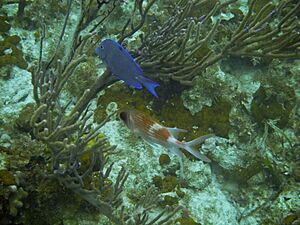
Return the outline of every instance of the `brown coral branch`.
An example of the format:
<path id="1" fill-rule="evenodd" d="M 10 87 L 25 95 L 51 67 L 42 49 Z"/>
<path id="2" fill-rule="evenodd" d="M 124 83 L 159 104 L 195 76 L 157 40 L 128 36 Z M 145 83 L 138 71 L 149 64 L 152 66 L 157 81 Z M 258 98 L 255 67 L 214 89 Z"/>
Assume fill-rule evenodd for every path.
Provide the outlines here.
<path id="1" fill-rule="evenodd" d="M 215 43 L 209 44 L 214 41 L 214 36 L 222 26 L 220 18 L 213 26 L 212 29 L 207 29 L 207 24 L 211 16 L 216 16 L 225 7 L 237 1 L 233 0 L 221 3 L 217 2 L 207 14 L 200 17 L 200 22 L 197 22 L 189 16 L 197 5 L 205 5 L 209 1 L 202 1 L 196 4 L 194 1 L 182 0 L 174 10 L 176 13 L 157 30 L 150 33 L 146 33 L 141 39 L 143 43 L 140 49 L 141 54 L 135 58 L 140 64 L 145 73 L 149 76 L 154 78 L 159 76 L 159 79 L 166 81 L 171 80 L 179 81 L 182 85 L 193 85 L 193 79 L 201 74 L 205 69 L 229 55 L 240 56 L 277 58 L 299 58 L 300 26 L 299 19 L 297 19 L 297 14 L 300 10 L 300 3 L 293 3 L 293 1 L 286 1 L 275 4 L 270 2 L 262 7 L 258 12 L 254 12 L 254 8 L 258 1 L 254 0 L 250 1 L 248 11 L 233 32 L 228 30 L 228 37 L 229 41 L 224 43 L 220 46 Z"/>
<path id="2" fill-rule="evenodd" d="M 279 18 L 279 22 L 276 24 L 269 23 L 272 28 L 265 25 L 276 15 L 284 14 L 284 10 L 290 5 L 286 4 L 283 4 L 275 6 L 270 3 L 265 6 L 255 15 L 253 12 L 253 8 L 257 0 L 252 0 L 249 8 L 248 13 L 244 18 L 239 27 L 234 33 L 230 42 L 226 46 L 223 51 L 231 55 L 240 56 L 271 57 L 269 58 L 300 58 L 300 55 L 295 48 L 300 42 L 299 32 L 300 26 L 299 22 L 295 19 L 300 9 L 300 3 L 296 4 L 290 11 L 281 18 Z"/>
<path id="3" fill-rule="evenodd" d="M 139 25 L 134 26 L 133 23 L 133 17 L 127 21 L 123 28 L 121 33 L 121 37 L 118 40 L 119 43 L 121 43 L 127 38 L 131 36 L 135 33 L 144 25 L 146 18 L 146 16 L 148 12 L 155 2 L 157 0 L 151 0 L 147 2 L 147 4 L 143 10 L 143 0 L 137 0 L 139 1 L 135 1 L 135 8 L 138 8 L 139 12 L 141 18 L 138 24 Z M 125 33 L 126 29 L 131 21 L 132 25 L 131 23 L 131 29 L 126 35 Z"/>
<path id="4" fill-rule="evenodd" d="M 41 47 L 39 61 L 35 68 L 32 71 L 32 81 L 36 98 L 37 107 L 31 119 L 30 124 L 33 129 L 33 133 L 37 139 L 45 143 L 51 152 L 48 162 L 48 168 L 44 171 L 46 177 L 55 178 L 62 184 L 80 196 L 98 209 L 100 213 L 106 216 L 115 224 L 125 224 L 123 219 L 119 214 L 119 209 L 122 203 L 121 196 L 125 182 L 129 176 L 124 167 L 119 172 L 116 181 L 109 184 L 105 183 L 108 180 L 114 164 L 108 165 L 108 157 L 114 154 L 115 146 L 110 146 L 106 138 L 100 137 L 98 131 L 110 118 L 113 114 L 108 116 L 102 123 L 93 128 L 92 123 L 90 120 L 92 115 L 89 111 L 90 101 L 96 97 L 98 92 L 116 81 L 116 78 L 112 76 L 110 72 L 106 71 L 98 79 L 76 102 L 70 101 L 68 103 L 61 105 L 61 94 L 79 64 L 86 60 L 86 54 L 91 48 L 93 44 L 89 42 L 96 32 L 89 33 L 81 36 L 81 33 L 85 31 L 89 23 L 100 17 L 97 13 L 101 6 L 101 1 L 97 2 L 99 7 L 95 10 L 91 8 L 87 9 L 83 9 L 84 4 L 90 7 L 96 2 L 90 1 L 81 1 L 82 12 L 77 24 L 75 32 L 72 38 L 72 48 L 66 56 L 60 58 L 58 53 L 61 49 L 63 44 L 62 39 L 64 35 L 68 17 L 66 16 L 57 47 L 54 54 L 48 62 L 43 62 L 43 43 L 45 35 L 42 35 L 40 46 Z M 100 187 L 95 187 L 91 184 L 87 185 L 90 178 L 95 175 L 99 176 L 99 183 Z M 88 156 L 90 163 L 83 168 L 80 168 L 80 161 Z M 146 8 L 139 8 L 145 18 L 151 4 L 151 1 Z M 142 21 L 127 34 L 129 36 L 138 30 Z M 117 0 L 113 1 L 103 1 L 103 5 L 112 2 L 116 4 Z M 146 211 L 144 223 L 148 221 L 148 216 Z M 101 19 L 96 28 L 106 19 Z M 71 7 L 68 7 L 68 14 L 70 13 Z M 107 18 L 111 11 L 103 17 Z"/>
<path id="5" fill-rule="evenodd" d="M 164 23 L 160 29 L 151 33 L 146 33 L 145 37 L 142 38 L 143 44 L 140 50 L 142 54 L 136 58 L 145 73 L 149 76 L 156 77 L 159 73 L 159 78 L 163 80 L 175 80 L 185 85 L 191 85 L 194 78 L 197 75 L 204 69 L 221 58 L 221 55 L 213 56 L 213 52 L 208 46 L 212 40 L 220 25 L 220 21 L 219 19 L 205 35 L 201 35 L 205 29 L 205 23 L 208 23 L 211 16 L 217 14 L 225 7 L 237 1 L 233 0 L 222 3 L 217 2 L 215 5 L 204 18 L 197 22 L 189 16 L 198 3 L 193 1 L 185 0 L 180 2 L 174 11 L 176 12 L 169 20 Z M 203 4 L 207 1 L 202 1 L 201 4 Z M 201 57 L 197 55 L 202 54 Z"/>
<path id="6" fill-rule="evenodd" d="M 53 55 L 49 61 L 46 67 L 46 69 L 48 69 L 56 57 L 61 44 L 61 42 L 64 36 L 68 20 L 69 20 L 69 16 L 71 11 L 71 7 L 73 2 L 73 0 L 68 0 L 67 3 L 67 14 L 66 14 L 62 30 L 61 31 L 60 36 Z"/>

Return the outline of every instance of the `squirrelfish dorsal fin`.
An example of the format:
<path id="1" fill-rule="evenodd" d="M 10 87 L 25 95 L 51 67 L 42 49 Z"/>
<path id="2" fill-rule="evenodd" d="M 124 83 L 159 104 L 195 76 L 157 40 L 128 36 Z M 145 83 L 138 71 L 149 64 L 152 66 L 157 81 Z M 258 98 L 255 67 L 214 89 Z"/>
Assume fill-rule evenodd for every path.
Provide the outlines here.
<path id="1" fill-rule="evenodd" d="M 188 131 L 183 129 L 182 129 L 174 127 L 174 128 L 167 127 L 167 129 L 172 136 L 176 138 L 178 137 L 179 133 L 186 132 Z"/>

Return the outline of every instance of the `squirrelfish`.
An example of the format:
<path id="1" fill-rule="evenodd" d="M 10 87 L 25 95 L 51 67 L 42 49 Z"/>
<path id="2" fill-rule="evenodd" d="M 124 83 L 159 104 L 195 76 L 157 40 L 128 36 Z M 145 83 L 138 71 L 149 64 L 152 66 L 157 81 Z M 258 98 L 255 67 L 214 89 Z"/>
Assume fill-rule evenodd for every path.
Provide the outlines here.
<path id="1" fill-rule="evenodd" d="M 128 51 L 121 45 L 117 42 L 110 39 L 106 39 L 100 43 L 99 47 L 96 48 L 96 54 L 99 55 L 102 60 L 107 67 L 112 73 L 114 75 L 119 79 L 124 81 L 128 86 L 133 87 L 137 89 L 142 89 L 144 85 L 150 93 L 157 97 L 159 97 L 155 91 L 155 87 L 160 86 L 155 82 L 145 77 L 141 68 L 135 61 Z"/>
<path id="2" fill-rule="evenodd" d="M 179 157 L 182 171 L 183 165 L 182 166 L 183 152 L 179 149 L 184 149 L 193 155 L 197 158 L 202 160 L 206 162 L 212 162 L 209 158 L 202 154 L 194 148 L 194 146 L 203 143 L 207 139 L 214 136 L 213 134 L 205 135 L 188 142 L 179 141 L 177 138 L 180 132 L 187 132 L 186 130 L 177 128 L 166 127 L 160 124 L 153 119 L 140 112 L 136 110 L 130 109 L 132 110 L 125 110 L 120 112 L 119 115 L 120 118 L 129 129 L 134 133 L 140 136 L 144 139 L 151 144 L 157 144 L 162 146 L 170 150 L 171 152 Z"/>

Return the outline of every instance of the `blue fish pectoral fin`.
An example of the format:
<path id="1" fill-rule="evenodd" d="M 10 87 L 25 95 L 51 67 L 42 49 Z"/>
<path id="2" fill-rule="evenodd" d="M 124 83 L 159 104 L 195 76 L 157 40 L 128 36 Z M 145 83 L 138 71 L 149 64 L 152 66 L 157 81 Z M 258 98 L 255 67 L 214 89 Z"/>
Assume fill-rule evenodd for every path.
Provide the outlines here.
<path id="1" fill-rule="evenodd" d="M 100 47 L 98 47 L 95 49 L 95 53 L 99 56 L 100 56 Z"/>
<path id="2" fill-rule="evenodd" d="M 142 89 L 143 87 L 141 83 L 136 80 L 132 79 L 120 79 L 123 80 L 128 86 L 138 89 Z"/>
<path id="3" fill-rule="evenodd" d="M 179 133 L 186 132 L 188 131 L 183 129 L 182 129 L 174 127 L 175 128 L 167 127 L 167 130 L 171 133 L 173 137 L 177 138 L 179 134 Z"/>
<path id="4" fill-rule="evenodd" d="M 137 78 L 138 82 L 139 80 L 141 84 L 142 82 L 142 85 L 146 87 L 148 91 L 152 94 L 157 98 L 158 98 L 158 96 L 156 92 L 155 93 L 155 88 L 159 86 L 160 85 L 155 82 L 143 76 L 138 76 Z"/>

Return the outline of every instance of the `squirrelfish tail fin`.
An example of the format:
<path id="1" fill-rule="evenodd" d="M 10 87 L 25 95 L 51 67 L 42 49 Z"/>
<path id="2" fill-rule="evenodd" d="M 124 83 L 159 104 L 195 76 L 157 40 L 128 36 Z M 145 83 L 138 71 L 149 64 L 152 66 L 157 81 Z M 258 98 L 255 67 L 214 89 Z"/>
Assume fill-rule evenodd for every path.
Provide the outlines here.
<path id="1" fill-rule="evenodd" d="M 206 139 L 216 136 L 213 134 L 209 134 L 207 135 L 201 136 L 189 142 L 186 142 L 190 144 L 189 145 L 193 146 L 203 143 Z"/>
<path id="2" fill-rule="evenodd" d="M 216 135 L 210 134 L 209 135 L 205 135 L 197 138 L 189 142 L 187 142 L 183 143 L 183 148 L 193 155 L 197 158 L 202 160 L 203 161 L 208 162 L 208 163 L 212 161 L 207 157 L 199 152 L 198 150 L 194 149 L 194 146 L 202 143 L 207 139 Z"/>
<path id="3" fill-rule="evenodd" d="M 139 76 L 138 79 L 143 85 L 144 86 L 145 86 L 148 91 L 157 98 L 158 98 L 158 96 L 156 92 L 155 93 L 155 88 L 159 86 L 160 85 L 155 82 L 143 76 Z"/>

